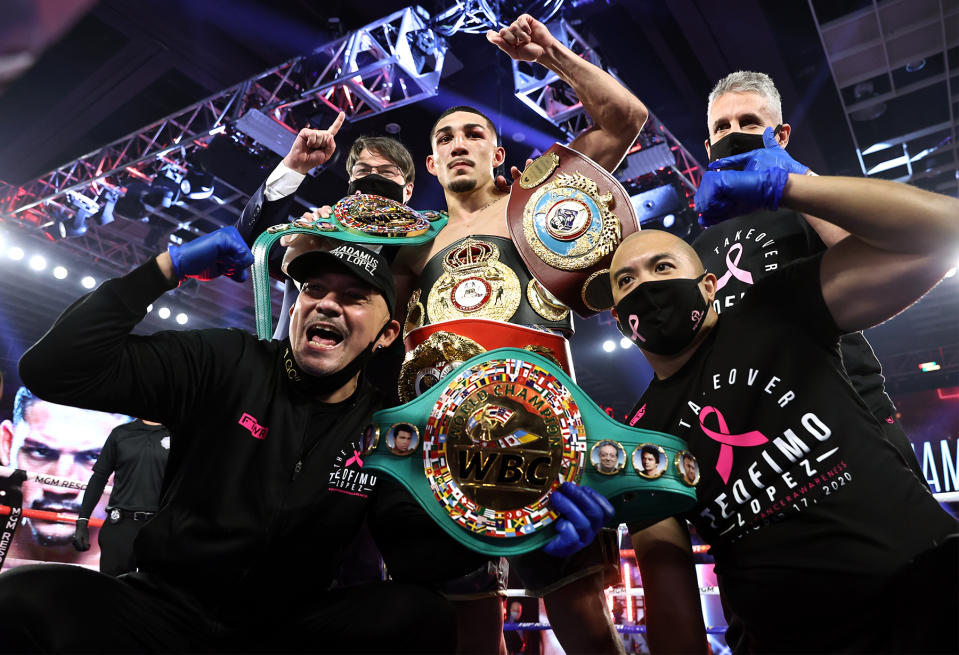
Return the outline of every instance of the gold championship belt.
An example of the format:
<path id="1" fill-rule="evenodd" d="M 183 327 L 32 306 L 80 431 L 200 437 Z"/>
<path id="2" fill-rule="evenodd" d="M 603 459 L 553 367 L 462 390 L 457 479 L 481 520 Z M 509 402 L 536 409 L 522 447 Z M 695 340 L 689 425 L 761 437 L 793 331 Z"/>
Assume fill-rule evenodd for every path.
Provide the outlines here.
<path id="1" fill-rule="evenodd" d="M 625 190 L 611 174 L 584 155 L 555 143 L 546 153 L 531 163 L 512 187 L 507 212 L 510 233 L 520 255 L 534 277 L 557 299 L 585 318 L 609 308 L 597 297 L 590 292 L 592 283 L 607 273 L 612 254 L 623 238 L 640 229 L 633 207 Z"/>
<path id="2" fill-rule="evenodd" d="M 457 247 L 446 254 L 442 263 L 444 271 L 430 290 L 427 299 L 427 309 L 431 323 L 462 318 L 482 318 L 498 320 L 509 320 L 519 307 L 522 292 L 516 273 L 508 266 L 500 261 L 500 252 L 498 246 L 492 242 L 480 239 L 468 238 Z"/>
<path id="3" fill-rule="evenodd" d="M 408 402 L 424 393 L 467 360 L 486 351 L 506 347 L 519 347 L 548 358 L 560 366 L 565 373 L 573 376 L 572 361 L 567 340 L 562 336 L 510 323 L 485 319 L 460 319 L 419 327 L 409 332 L 404 339 L 406 354 L 401 369 L 398 382 L 398 394 L 402 402 Z"/>
<path id="4" fill-rule="evenodd" d="M 616 521 L 652 523 L 690 508 L 695 504 L 697 479 L 683 478 L 682 462 L 691 457 L 684 441 L 668 434 L 632 428 L 614 421 L 579 388 L 554 360 L 522 348 L 498 348 L 469 358 L 423 394 L 401 406 L 378 411 L 361 436 L 361 450 L 354 454 L 363 459 L 363 470 L 384 471 L 401 483 L 438 525 L 459 542 L 479 552 L 496 555 L 518 554 L 538 548 L 554 537 L 557 514 L 550 505 L 550 493 L 566 480 L 588 485 L 611 500 L 617 511 Z"/>

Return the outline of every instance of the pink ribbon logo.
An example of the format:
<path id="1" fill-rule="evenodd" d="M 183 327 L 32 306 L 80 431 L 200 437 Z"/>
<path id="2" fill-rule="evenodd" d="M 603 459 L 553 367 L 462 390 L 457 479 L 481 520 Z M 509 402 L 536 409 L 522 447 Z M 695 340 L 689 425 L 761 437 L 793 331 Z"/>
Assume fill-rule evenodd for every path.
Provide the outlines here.
<path id="1" fill-rule="evenodd" d="M 733 463 L 733 447 L 749 447 L 763 444 L 769 441 L 760 431 L 751 431 L 740 434 L 731 434 L 724 417 L 718 409 L 710 406 L 704 406 L 699 415 L 700 426 L 704 433 L 712 439 L 722 444 L 719 453 L 716 465 L 716 469 L 724 483 L 728 482 Z M 716 414 L 719 431 L 714 431 L 705 426 L 705 419 L 712 414 Z"/>
<path id="2" fill-rule="evenodd" d="M 630 426 L 634 426 L 644 415 L 646 410 L 646 405 L 644 402 L 644 405 L 640 407 L 632 418 L 630 422 Z"/>
<path id="3" fill-rule="evenodd" d="M 637 340 L 644 342 L 647 340 L 638 333 L 639 319 L 637 315 L 631 314 L 628 318 L 628 323 L 632 331 L 631 337 L 634 341 Z"/>
<path id="4" fill-rule="evenodd" d="M 743 251 L 743 246 L 739 243 L 735 243 L 728 251 L 726 257 L 727 272 L 717 281 L 717 291 L 723 288 L 729 281 L 732 276 L 747 284 L 753 284 L 753 277 L 749 272 L 739 268 L 738 264 L 742 257 Z M 731 258 L 735 250 L 735 259 Z"/>
<path id="5" fill-rule="evenodd" d="M 360 456 L 362 453 L 362 451 L 354 450 L 353 452 L 353 456 L 347 460 L 344 466 L 347 467 L 351 465 L 351 464 L 355 462 L 362 468 L 363 466 L 363 461 Z"/>

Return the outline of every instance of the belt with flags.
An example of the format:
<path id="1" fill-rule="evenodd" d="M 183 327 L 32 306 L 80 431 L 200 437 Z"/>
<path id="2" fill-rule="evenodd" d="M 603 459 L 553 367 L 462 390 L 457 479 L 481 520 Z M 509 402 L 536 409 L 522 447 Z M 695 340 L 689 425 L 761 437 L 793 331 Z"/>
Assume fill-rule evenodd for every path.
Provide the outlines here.
<path id="1" fill-rule="evenodd" d="M 554 360 L 520 348 L 500 348 L 475 355 L 415 399 L 403 405 L 377 412 L 363 435 L 364 468 L 386 472 L 401 482 L 439 525 L 461 543 L 477 551 L 494 555 L 520 554 L 540 547 L 555 535 L 554 521 L 559 517 L 549 506 L 549 493 L 563 482 L 570 481 L 590 486 L 611 500 L 617 509 L 615 522 L 652 522 L 684 511 L 695 505 L 697 477 L 691 481 L 683 475 L 683 461 L 691 457 L 684 441 L 671 435 L 628 427 L 613 420 L 580 390 Z"/>

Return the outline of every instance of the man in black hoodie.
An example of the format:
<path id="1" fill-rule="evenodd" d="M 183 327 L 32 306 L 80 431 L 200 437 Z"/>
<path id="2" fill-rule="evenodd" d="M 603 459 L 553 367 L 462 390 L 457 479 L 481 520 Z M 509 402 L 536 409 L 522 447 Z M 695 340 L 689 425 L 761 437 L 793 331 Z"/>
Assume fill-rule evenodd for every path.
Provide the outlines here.
<path id="1" fill-rule="evenodd" d="M 6 652 L 143 652 L 234 651 L 393 652 L 452 651 L 455 642 L 450 608 L 440 596 L 420 586 L 384 583 L 330 590 L 344 552 L 362 522 L 377 476 L 364 472 L 359 436 L 383 401 L 361 376 L 362 366 L 375 349 L 388 345 L 399 333 L 399 324 L 390 318 L 396 296 L 388 264 L 376 253 L 352 244 L 299 256 L 287 269 L 301 288 L 291 312 L 289 339 L 265 342 L 239 330 L 166 331 L 147 336 L 130 335 L 150 304 L 186 277 L 208 280 L 224 274 L 242 280 L 253 257 L 232 226 L 169 250 L 123 277 L 111 279 L 67 309 L 50 330 L 20 361 L 20 376 L 41 398 L 149 418 L 168 426 L 172 439 L 160 510 L 138 536 L 135 549 L 139 572 L 115 578 L 77 567 L 51 565 L 22 568 L 0 575 L 0 612 L 6 628 L 0 649 Z M 421 616 L 432 616 L 430 630 L 409 629 Z"/>

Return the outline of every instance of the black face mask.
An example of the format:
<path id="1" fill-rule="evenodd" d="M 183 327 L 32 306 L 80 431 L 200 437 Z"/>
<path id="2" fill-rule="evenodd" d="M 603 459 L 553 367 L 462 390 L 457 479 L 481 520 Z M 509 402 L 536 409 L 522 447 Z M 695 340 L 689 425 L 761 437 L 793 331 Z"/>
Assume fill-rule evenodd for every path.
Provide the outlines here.
<path id="1" fill-rule="evenodd" d="M 616 306 L 619 330 L 629 339 L 642 349 L 659 355 L 674 355 L 690 344 L 702 326 L 707 312 L 707 302 L 698 285 L 706 273 L 695 279 L 674 279 L 646 282 L 641 284 L 620 300 Z"/>
<path id="2" fill-rule="evenodd" d="M 758 134 L 739 132 L 731 132 L 710 146 L 710 162 L 726 157 L 744 153 L 764 147 L 763 136 L 762 132 Z M 777 126 L 774 133 L 778 135 L 781 126 Z"/>
<path id="3" fill-rule="evenodd" d="M 363 194 L 378 195 L 395 201 L 400 203 L 404 203 L 404 186 L 385 177 L 375 173 L 370 174 L 350 181 L 348 189 L 348 195 L 353 195 L 358 192 Z"/>
<path id="4" fill-rule="evenodd" d="M 366 348 L 355 356 L 348 364 L 338 371 L 322 377 L 311 375 L 302 370 L 296 362 L 288 339 L 284 354 L 284 365 L 288 378 L 307 394 L 312 395 L 326 395 L 341 388 L 359 372 L 363 369 L 374 352 L 374 345 L 389 325 L 389 320 L 381 329 Z"/>

